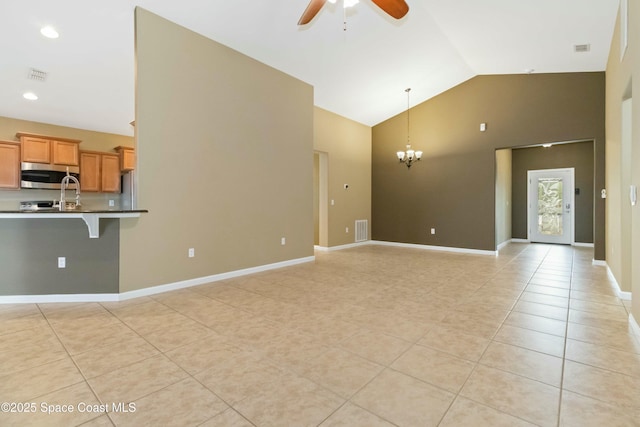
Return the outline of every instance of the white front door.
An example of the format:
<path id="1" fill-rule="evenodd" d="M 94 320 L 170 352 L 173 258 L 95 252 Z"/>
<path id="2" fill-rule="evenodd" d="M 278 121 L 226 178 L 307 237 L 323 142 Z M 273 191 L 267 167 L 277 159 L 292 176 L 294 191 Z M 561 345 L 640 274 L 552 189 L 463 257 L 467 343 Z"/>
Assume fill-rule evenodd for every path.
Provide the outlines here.
<path id="1" fill-rule="evenodd" d="M 529 210 L 528 214 L 529 234 L 529 241 L 534 242 L 564 244 L 573 244 L 574 224 L 574 168 L 568 169 L 555 169 L 528 171 L 528 202 Z"/>

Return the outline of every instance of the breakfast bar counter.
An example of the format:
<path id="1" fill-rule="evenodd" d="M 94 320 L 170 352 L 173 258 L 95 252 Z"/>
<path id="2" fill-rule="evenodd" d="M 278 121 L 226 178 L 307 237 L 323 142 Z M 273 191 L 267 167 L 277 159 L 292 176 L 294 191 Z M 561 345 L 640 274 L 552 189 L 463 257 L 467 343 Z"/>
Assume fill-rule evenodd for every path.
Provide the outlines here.
<path id="1" fill-rule="evenodd" d="M 76 209 L 61 211 L 57 209 L 42 209 L 33 211 L 15 210 L 0 210 L 0 219 L 25 219 L 29 218 L 34 219 L 58 219 L 81 218 L 87 224 L 90 238 L 99 238 L 99 220 L 103 218 L 134 218 L 139 217 L 143 213 L 148 213 L 148 210 L 134 209 L 106 209 L 102 210 L 90 209 Z"/>

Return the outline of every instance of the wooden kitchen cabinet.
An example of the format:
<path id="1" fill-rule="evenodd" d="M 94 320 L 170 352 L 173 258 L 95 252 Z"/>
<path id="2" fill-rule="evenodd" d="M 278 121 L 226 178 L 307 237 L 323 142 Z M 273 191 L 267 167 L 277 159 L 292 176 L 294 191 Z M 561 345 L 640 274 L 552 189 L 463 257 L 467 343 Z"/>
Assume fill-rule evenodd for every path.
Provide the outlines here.
<path id="1" fill-rule="evenodd" d="M 5 189 L 20 189 L 20 143 L 8 141 L 0 141 L 0 188 Z"/>
<path id="2" fill-rule="evenodd" d="M 21 144 L 21 154 L 23 162 L 41 163 L 74 166 L 79 166 L 79 145 L 81 141 L 79 140 L 19 132 L 15 135 L 20 138 Z"/>
<path id="3" fill-rule="evenodd" d="M 136 164 L 135 149 L 132 147 L 119 146 L 114 149 L 120 154 L 120 168 L 121 172 L 126 172 L 134 170 Z"/>
<path id="4" fill-rule="evenodd" d="M 92 152 L 80 152 L 80 182 L 81 192 L 99 192 L 101 189 L 101 181 L 100 168 L 101 154 Z"/>
<path id="5" fill-rule="evenodd" d="M 51 146 L 52 152 L 53 164 L 61 165 L 78 166 L 79 164 L 79 142 L 71 142 L 67 141 L 51 140 L 52 148 Z"/>
<path id="6" fill-rule="evenodd" d="M 103 154 L 101 158 L 101 186 L 103 192 L 120 192 L 120 156 L 116 154 Z"/>
<path id="7" fill-rule="evenodd" d="M 86 151 L 80 152 L 80 180 L 82 192 L 112 192 L 116 193 L 120 192 L 120 156 L 117 154 Z"/>
<path id="8" fill-rule="evenodd" d="M 50 140 L 41 138 L 24 136 L 20 138 L 21 140 L 21 151 L 22 161 L 34 163 L 44 163 L 48 164 L 51 163 L 51 147 Z"/>

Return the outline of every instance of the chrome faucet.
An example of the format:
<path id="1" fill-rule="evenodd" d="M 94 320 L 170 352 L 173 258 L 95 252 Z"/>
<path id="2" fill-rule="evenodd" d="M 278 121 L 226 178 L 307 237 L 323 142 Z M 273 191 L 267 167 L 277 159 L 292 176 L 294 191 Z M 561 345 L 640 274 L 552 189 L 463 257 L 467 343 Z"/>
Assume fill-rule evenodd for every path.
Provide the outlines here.
<path id="1" fill-rule="evenodd" d="M 61 182 L 61 192 L 59 206 L 60 211 L 66 211 L 66 199 L 65 201 L 66 196 L 65 191 L 68 186 L 70 181 L 74 182 L 76 185 L 76 192 L 75 205 L 76 207 L 80 206 L 80 184 L 77 178 L 69 174 L 69 169 L 67 166 L 66 174 L 63 178 Z"/>

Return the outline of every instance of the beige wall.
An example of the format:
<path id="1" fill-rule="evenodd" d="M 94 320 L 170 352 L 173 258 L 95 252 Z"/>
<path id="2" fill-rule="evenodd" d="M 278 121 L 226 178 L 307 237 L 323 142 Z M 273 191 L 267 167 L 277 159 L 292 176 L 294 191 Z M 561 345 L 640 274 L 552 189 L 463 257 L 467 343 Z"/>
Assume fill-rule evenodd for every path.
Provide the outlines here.
<path id="1" fill-rule="evenodd" d="M 369 233 L 371 229 L 371 128 L 367 126 L 319 108 L 314 107 L 314 147 L 316 151 L 327 153 L 328 167 L 328 246 L 337 246 L 354 243 L 355 221 L 365 219 L 369 221 Z M 348 184 L 348 189 L 344 189 L 344 184 Z M 334 206 L 329 202 L 334 199 Z"/>
<path id="2" fill-rule="evenodd" d="M 120 292 L 127 291 L 258 266 L 313 256 L 313 202 L 312 198 L 313 142 L 313 90 L 311 86 L 142 9 L 136 8 L 136 132 L 138 156 L 138 207 L 150 211 L 137 220 L 121 220 L 120 271 Z M 187 251 L 195 247 L 195 258 L 187 258 Z M 281 246 L 281 237 L 286 237 L 286 246 Z"/>
<path id="3" fill-rule="evenodd" d="M 503 149 L 501 150 L 496 150 L 496 205 L 495 210 L 496 232 L 496 246 L 508 241 L 512 238 L 512 177 L 512 149 Z"/>
<path id="4" fill-rule="evenodd" d="M 640 187 L 640 170 L 637 166 L 640 161 L 640 104 L 636 101 L 631 113 L 632 124 L 630 146 L 625 148 L 622 143 L 622 109 L 623 101 L 633 97 L 631 81 L 640 79 L 640 5 L 637 1 L 629 0 L 628 46 L 622 61 L 620 43 L 620 20 L 617 21 L 612 41 L 606 73 L 607 94 L 606 98 L 607 190 L 607 243 L 606 247 L 607 263 L 623 291 L 633 293 L 632 312 L 636 320 L 640 320 L 640 264 L 637 260 L 640 253 L 640 205 L 631 208 L 628 195 L 630 183 Z"/>

